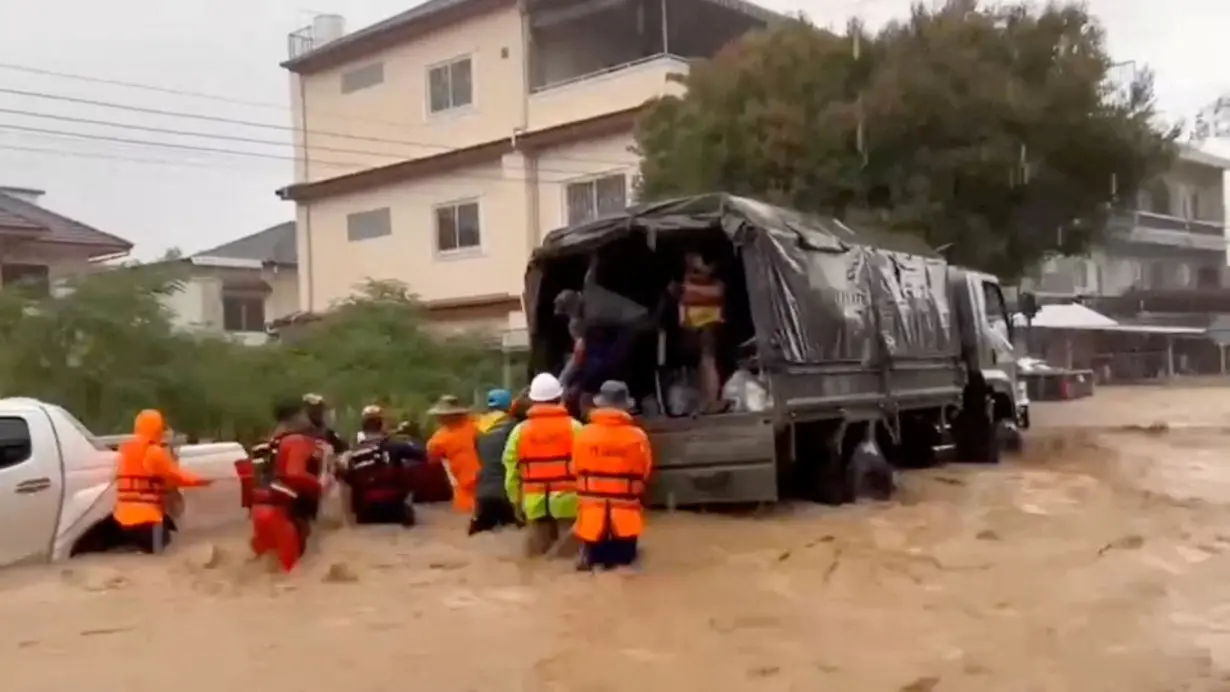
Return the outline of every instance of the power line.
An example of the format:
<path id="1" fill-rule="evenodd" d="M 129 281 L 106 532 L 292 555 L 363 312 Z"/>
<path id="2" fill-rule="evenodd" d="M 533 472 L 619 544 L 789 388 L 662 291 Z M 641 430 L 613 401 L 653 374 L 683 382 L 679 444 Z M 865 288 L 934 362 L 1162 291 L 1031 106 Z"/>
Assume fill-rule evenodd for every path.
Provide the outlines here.
<path id="1" fill-rule="evenodd" d="M 107 101 L 42 92 L 8 88 L 0 88 L 0 93 L 56 101 L 156 115 L 189 119 L 311 135 L 370 142 L 437 149 L 447 152 L 459 150 L 459 147 L 450 147 L 445 145 L 308 129 L 213 115 L 138 106 Z M 609 160 L 573 158 L 559 156 L 559 160 L 614 165 L 627 165 L 622 163 Z M 573 174 L 583 174 L 574 170 Z M 404 127 L 405 123 L 399 125 Z"/>
<path id="2" fill-rule="evenodd" d="M 87 124 L 165 134 L 274 146 L 291 147 L 295 146 L 294 142 L 272 140 L 230 135 L 152 126 L 37 112 L 18 109 L 0 108 L 0 113 L 67 122 Z M 312 146 L 308 149 L 337 153 L 384 157 L 402 161 L 406 160 L 405 156 L 383 152 L 322 146 Z M 550 172 L 571 175 L 587 175 L 585 171 L 554 169 L 540 167 L 539 171 Z M 308 162 L 319 162 L 310 158 Z M 370 167 L 388 164 L 375 164 Z M 7 126 L 0 122 L 0 127 Z"/>
<path id="3" fill-rule="evenodd" d="M 273 154 L 173 143 L 144 140 L 85 133 L 72 132 L 61 130 L 6 124 L 0 124 L 0 130 L 6 130 L 50 135 L 145 146 L 152 146 L 189 151 L 289 161 L 297 161 L 302 159 Z M 311 163 L 338 167 L 367 168 L 366 164 L 349 163 L 310 159 Z"/>
<path id="4" fill-rule="evenodd" d="M 294 162 L 302 159 L 274 154 L 164 142 L 110 136 L 7 124 L 0 123 L 0 130 L 6 130 L 58 137 L 66 137 L 124 144 L 167 148 L 176 150 Z M 500 174 L 493 176 L 470 173 L 453 176 L 461 179 L 491 181 L 526 182 L 526 178 Z M 366 169 L 371 167 L 364 164 L 347 163 L 310 159 L 313 163 L 338 167 Z M 626 165 L 584 175 L 601 175 L 622 170 Z M 566 182 L 566 179 L 540 181 L 550 183 Z M 579 174 L 575 170 L 565 173 L 574 177 Z"/>
<path id="5" fill-rule="evenodd" d="M 9 63 L 0 63 L 0 69 L 4 69 L 86 82 L 137 89 L 158 93 L 198 98 L 224 103 L 293 112 L 293 107 L 280 103 L 246 100 L 214 94 L 121 80 L 109 79 Z M 442 144 L 356 136 L 322 131 L 302 130 L 305 134 L 336 137 L 452 151 L 457 148 Z M 315 109 L 311 109 L 312 113 L 349 121 L 370 123 L 403 128 L 407 123 L 383 119 L 357 116 Z M 232 121 L 228 119 L 218 121 L 255 127 L 274 128 L 299 132 L 299 128 L 246 121 Z M 621 162 L 607 160 L 561 157 L 555 157 L 561 160 L 582 163 L 617 164 Z M 156 114 L 164 115 L 178 115 L 172 112 L 161 111 Z M 121 107 L 125 104 L 113 104 L 105 107 Z M 4 93 L 11 93 L 16 90 L 0 89 Z M 182 113 L 183 118 L 197 115 Z M 28 92 L 21 95 L 38 96 Z M 42 97 L 51 98 L 55 95 L 49 94 Z M 96 102 L 89 105 L 103 105 Z"/>
<path id="6" fill-rule="evenodd" d="M 22 152 L 57 155 L 74 158 L 81 158 L 103 160 L 110 160 L 145 164 L 220 170 L 234 171 L 233 167 L 214 166 L 190 161 L 176 161 L 164 159 L 154 159 L 131 157 L 90 152 L 81 152 L 54 148 L 32 147 L 16 145 L 0 144 L 0 150 Z"/>

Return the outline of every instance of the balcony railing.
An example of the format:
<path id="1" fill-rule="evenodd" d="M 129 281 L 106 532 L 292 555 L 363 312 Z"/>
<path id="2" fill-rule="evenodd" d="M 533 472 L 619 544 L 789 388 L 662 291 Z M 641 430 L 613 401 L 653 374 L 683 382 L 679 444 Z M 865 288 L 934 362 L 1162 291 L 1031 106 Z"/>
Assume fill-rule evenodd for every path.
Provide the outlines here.
<path id="1" fill-rule="evenodd" d="M 608 67 L 571 78 L 532 88 L 530 103 L 530 129 L 539 129 L 593 117 L 637 106 L 650 99 L 668 94 L 681 94 L 684 89 L 680 79 L 690 71 L 690 62 L 684 58 L 669 54 L 659 54 Z"/>
<path id="2" fill-rule="evenodd" d="M 1190 219 L 1142 211 L 1131 212 L 1135 225 L 1148 228 L 1156 229 L 1197 233 L 1222 237 L 1224 233 L 1224 224 L 1212 221 Z"/>
<path id="3" fill-rule="evenodd" d="M 1166 247 L 1225 253 L 1227 248 L 1224 225 L 1215 222 L 1189 219 L 1141 211 L 1128 211 L 1117 214 L 1110 224 L 1111 238 L 1123 242 L 1165 246 Z"/>

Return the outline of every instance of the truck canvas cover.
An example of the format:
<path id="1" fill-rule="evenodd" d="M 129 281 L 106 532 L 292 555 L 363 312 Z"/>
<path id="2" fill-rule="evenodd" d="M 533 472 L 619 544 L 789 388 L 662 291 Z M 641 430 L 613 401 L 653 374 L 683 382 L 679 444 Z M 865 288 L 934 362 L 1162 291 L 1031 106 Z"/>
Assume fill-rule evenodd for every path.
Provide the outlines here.
<path id="1" fill-rule="evenodd" d="M 946 261 L 917 238 L 864 227 L 853 227 L 835 219 L 809 215 L 751 199 L 725 194 L 711 194 L 634 206 L 622 213 L 549 233 L 531 258 L 526 285 L 527 305 L 537 305 L 540 268 L 553 258 L 589 253 L 631 233 L 662 234 L 720 228 L 742 252 L 755 321 L 763 343 L 762 358 L 766 364 L 776 361 L 791 364 L 873 363 L 879 361 L 921 358 L 925 360 L 956 358 L 958 349 L 946 287 Z M 533 320 L 533 308 L 526 315 Z"/>

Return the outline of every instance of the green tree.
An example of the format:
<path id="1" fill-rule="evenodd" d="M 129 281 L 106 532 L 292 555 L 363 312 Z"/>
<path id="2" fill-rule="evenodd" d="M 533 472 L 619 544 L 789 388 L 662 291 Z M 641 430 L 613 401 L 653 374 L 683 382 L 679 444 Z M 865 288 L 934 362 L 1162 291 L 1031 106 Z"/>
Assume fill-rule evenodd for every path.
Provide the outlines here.
<path id="1" fill-rule="evenodd" d="M 686 80 L 687 95 L 656 100 L 638 124 L 637 143 L 642 156 L 641 193 L 646 200 L 716 190 L 752 195 L 855 222 L 873 222 L 922 235 L 934 246 L 952 244 L 952 259 L 1014 279 L 1048 253 L 1080 254 L 1100 238 L 1115 202 L 1134 198 L 1137 189 L 1169 164 L 1177 131 L 1158 129 L 1150 73 L 1139 73 L 1125 98 L 1111 98 L 1108 77 L 1114 65 L 1106 50 L 1102 27 L 1079 5 L 978 7 L 976 0 L 954 0 L 938 10 L 916 6 L 909 17 L 869 36 L 854 22 L 843 35 L 820 29 L 801 19 L 754 32 L 728 46 L 712 60 L 695 65 Z"/>
<path id="2" fill-rule="evenodd" d="M 313 391 L 324 394 L 335 408 L 342 429 L 352 429 L 362 406 L 378 401 L 394 414 L 421 420 L 428 402 L 446 391 L 468 399 L 477 390 L 500 382 L 501 359 L 487 341 L 468 335 L 440 339 L 423 328 L 420 307 L 404 286 L 391 282 L 370 282 L 354 297 L 288 340 L 251 348 L 224 338 L 202 336 L 176 329 L 163 298 L 179 289 L 175 266 L 147 265 L 82 277 L 60 296 L 40 297 L 14 290 L 0 291 L 0 395 L 36 397 L 63 405 L 99 434 L 128 431 L 135 413 L 145 407 L 161 408 L 177 431 L 200 437 L 252 442 L 269 429 L 273 401 Z"/>

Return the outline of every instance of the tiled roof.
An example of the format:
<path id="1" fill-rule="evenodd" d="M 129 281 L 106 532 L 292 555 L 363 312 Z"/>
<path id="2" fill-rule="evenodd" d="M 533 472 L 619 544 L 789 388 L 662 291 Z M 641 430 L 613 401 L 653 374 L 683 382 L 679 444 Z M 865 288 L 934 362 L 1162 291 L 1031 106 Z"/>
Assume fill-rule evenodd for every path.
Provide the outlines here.
<path id="1" fill-rule="evenodd" d="M 49 210 L 45 208 L 10 195 L 0 193 L 0 234 L 5 230 L 32 231 L 39 233 L 39 238 L 48 242 L 96 246 L 105 252 L 127 251 L 133 247 L 132 243 L 119 237 L 102 231 Z"/>
<path id="2" fill-rule="evenodd" d="M 297 254 L 295 234 L 295 221 L 288 221 L 208 250 L 195 253 L 193 257 L 216 257 L 232 259 L 244 259 L 282 265 L 297 265 Z"/>

